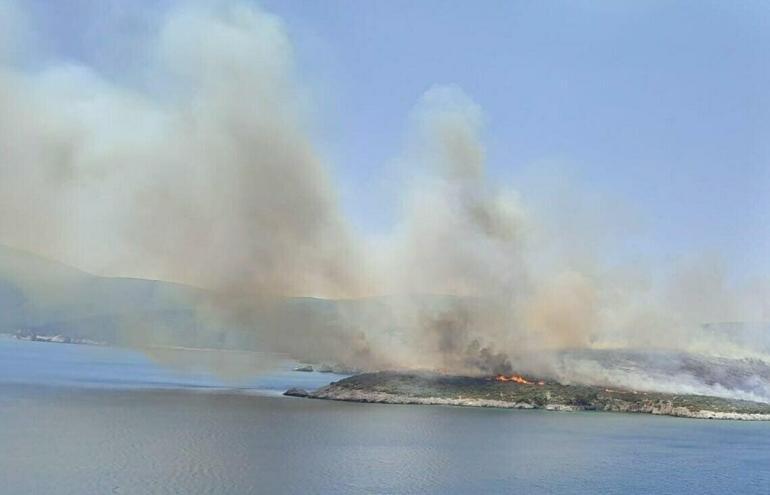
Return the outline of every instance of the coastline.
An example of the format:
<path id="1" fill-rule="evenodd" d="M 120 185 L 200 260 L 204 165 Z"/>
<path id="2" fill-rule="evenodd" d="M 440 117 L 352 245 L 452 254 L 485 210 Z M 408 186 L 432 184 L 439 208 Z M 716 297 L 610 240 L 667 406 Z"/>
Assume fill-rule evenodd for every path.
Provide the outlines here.
<path id="1" fill-rule="evenodd" d="M 284 395 L 316 399 L 368 403 L 412 405 L 437 405 L 510 409 L 522 409 L 571 412 L 578 411 L 614 412 L 659 415 L 685 418 L 751 421 L 770 421 L 770 404 L 758 403 L 703 396 L 663 394 L 648 392 L 610 390 L 599 387 L 575 386 L 550 383 L 540 387 L 533 385 L 499 384 L 488 380 L 463 377 L 430 377 L 383 372 L 357 375 L 309 392 L 299 389 L 288 390 Z M 469 380 L 476 388 L 468 389 Z"/>

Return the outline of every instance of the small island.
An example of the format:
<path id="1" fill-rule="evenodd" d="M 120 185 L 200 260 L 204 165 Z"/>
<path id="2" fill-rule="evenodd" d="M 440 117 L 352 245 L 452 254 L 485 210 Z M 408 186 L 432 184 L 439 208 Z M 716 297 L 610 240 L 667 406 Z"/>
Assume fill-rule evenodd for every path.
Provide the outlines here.
<path id="1" fill-rule="evenodd" d="M 38 333 L 34 331 L 25 329 L 21 329 L 11 334 L 0 334 L 9 336 L 19 340 L 37 342 L 57 343 L 62 344 L 96 345 L 100 346 L 107 345 L 105 342 L 97 341 L 85 338 L 73 337 L 56 333 Z"/>
<path id="2" fill-rule="evenodd" d="M 641 413 L 703 419 L 770 420 L 770 404 L 706 396 L 650 392 L 585 385 L 561 384 L 550 380 L 528 378 L 520 375 L 481 377 L 456 376 L 431 373 L 376 372 L 354 375 L 311 392 L 290 390 L 285 395 L 331 400 L 395 404 L 421 404 L 518 409 L 540 409 L 552 411 L 595 411 Z"/>

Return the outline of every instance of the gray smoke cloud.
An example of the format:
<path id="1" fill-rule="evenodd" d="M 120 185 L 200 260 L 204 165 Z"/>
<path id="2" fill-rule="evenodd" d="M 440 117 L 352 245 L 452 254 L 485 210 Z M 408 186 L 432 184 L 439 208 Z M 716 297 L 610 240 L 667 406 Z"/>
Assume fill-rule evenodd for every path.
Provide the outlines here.
<path id="1" fill-rule="evenodd" d="M 354 288 L 355 257 L 344 220 L 340 217 L 334 191 L 321 157 L 315 151 L 303 124 L 302 92 L 296 83 L 290 45 L 280 20 L 261 12 L 235 4 L 215 11 L 183 10 L 170 16 L 154 40 L 154 50 L 147 56 L 169 88 L 156 97 L 110 82 L 85 66 L 57 65 L 33 73 L 4 68 L 0 81 L 3 162 L 0 236 L 5 241 L 95 271 L 170 280 L 223 291 L 254 291 L 279 295 L 300 293 L 339 296 Z"/>
<path id="2" fill-rule="evenodd" d="M 695 259 L 668 270 L 673 276 L 655 277 L 661 267 L 624 267 L 606 263 L 593 218 L 561 228 L 570 211 L 535 210 L 516 189 L 493 183 L 486 174 L 482 110 L 456 86 L 439 86 L 427 90 L 409 118 L 409 136 L 400 160 L 406 173 L 400 219 L 390 234 L 376 240 L 358 238 L 340 208 L 328 162 L 314 145 L 312 103 L 282 20 L 257 8 L 238 2 L 181 5 L 172 9 L 146 38 L 136 42 L 150 88 L 119 81 L 83 64 L 56 62 L 33 66 L 19 63 L 18 47 L 24 36 L 2 26 L 25 26 L 20 5 L 5 2 L 0 7 L 0 242 L 102 274 L 169 280 L 205 289 L 210 296 L 200 303 L 199 318 L 253 331 L 256 347 L 291 354 L 299 359 L 330 360 L 362 367 L 429 368 L 471 373 L 508 373 L 517 368 L 567 377 L 592 375 L 586 363 L 554 357 L 556 351 L 570 349 L 663 348 L 765 360 L 768 351 L 750 341 L 730 342 L 719 333 L 703 332 L 702 322 L 766 320 L 770 314 L 768 283 L 730 284 L 727 271 L 711 260 Z M 283 305 L 284 297 L 309 296 L 338 300 L 323 311 Z M 140 345 L 147 328 L 131 330 Z"/>

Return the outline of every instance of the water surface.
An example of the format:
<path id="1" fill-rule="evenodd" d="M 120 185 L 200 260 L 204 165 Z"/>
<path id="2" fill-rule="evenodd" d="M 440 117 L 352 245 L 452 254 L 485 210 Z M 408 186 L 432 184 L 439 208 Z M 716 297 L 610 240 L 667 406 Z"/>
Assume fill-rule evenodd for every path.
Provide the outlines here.
<path id="1" fill-rule="evenodd" d="M 59 344 L 26 343 L 19 345 L 0 341 L 0 494 L 86 494 L 90 493 L 279 494 L 326 494 L 381 493 L 395 494 L 512 493 L 544 494 L 549 493 L 770 493 L 770 423 L 713 421 L 607 413 L 563 413 L 426 406 L 403 406 L 345 403 L 281 397 L 268 392 L 277 390 L 282 379 L 311 382 L 330 378 L 282 370 L 252 380 L 256 388 L 230 386 L 218 378 L 168 370 L 130 351 Z M 64 378 L 44 385 L 42 376 L 64 372 L 61 368 L 71 369 Z M 140 373 L 142 387 L 123 376 L 127 368 Z M 85 376 L 79 381 L 71 367 L 80 365 Z M 92 385 L 94 366 L 104 378 Z M 106 357 L 121 354 L 125 359 L 114 364 Z"/>

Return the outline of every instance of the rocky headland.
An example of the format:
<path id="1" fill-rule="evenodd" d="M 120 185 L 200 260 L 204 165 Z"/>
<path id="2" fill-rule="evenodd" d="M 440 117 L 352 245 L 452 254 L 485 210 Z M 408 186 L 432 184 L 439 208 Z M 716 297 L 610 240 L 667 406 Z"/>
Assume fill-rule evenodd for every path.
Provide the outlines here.
<path id="1" fill-rule="evenodd" d="M 468 377 L 426 373 L 376 372 L 352 376 L 311 392 L 295 390 L 287 391 L 286 395 L 332 400 L 374 403 L 401 404 L 422 404 L 519 409 L 539 409 L 555 411 L 595 411 L 641 413 L 703 419 L 770 420 L 770 404 L 699 395 L 674 394 L 609 388 L 598 386 L 564 384 L 514 375 L 510 377 Z"/>

